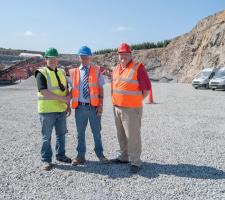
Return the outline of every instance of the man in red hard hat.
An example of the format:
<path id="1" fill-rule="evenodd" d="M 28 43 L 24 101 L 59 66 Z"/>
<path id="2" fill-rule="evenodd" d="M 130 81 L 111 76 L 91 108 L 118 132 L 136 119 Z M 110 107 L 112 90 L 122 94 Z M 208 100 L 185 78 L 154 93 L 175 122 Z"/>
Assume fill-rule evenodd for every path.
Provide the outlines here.
<path id="1" fill-rule="evenodd" d="M 147 97 L 151 88 L 150 81 L 146 70 L 143 64 L 134 61 L 132 57 L 130 46 L 126 43 L 122 43 L 118 49 L 119 59 L 119 63 L 114 69 L 112 73 L 111 93 L 114 115 L 115 122 L 117 130 L 117 135 L 120 147 L 120 154 L 117 158 L 112 160 L 115 163 L 131 163 L 130 173 L 136 173 L 140 170 L 141 160 L 140 158 L 141 154 L 141 132 L 142 104 L 143 100 Z"/>

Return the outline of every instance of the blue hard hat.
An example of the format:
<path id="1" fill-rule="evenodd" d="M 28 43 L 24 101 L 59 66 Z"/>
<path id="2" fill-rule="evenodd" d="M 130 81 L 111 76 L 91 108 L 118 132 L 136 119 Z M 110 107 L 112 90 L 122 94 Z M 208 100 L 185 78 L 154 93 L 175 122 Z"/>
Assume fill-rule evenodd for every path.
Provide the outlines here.
<path id="1" fill-rule="evenodd" d="M 92 56 L 92 53 L 90 48 L 86 46 L 84 46 L 80 47 L 80 49 L 78 51 L 78 55 L 81 56 Z"/>

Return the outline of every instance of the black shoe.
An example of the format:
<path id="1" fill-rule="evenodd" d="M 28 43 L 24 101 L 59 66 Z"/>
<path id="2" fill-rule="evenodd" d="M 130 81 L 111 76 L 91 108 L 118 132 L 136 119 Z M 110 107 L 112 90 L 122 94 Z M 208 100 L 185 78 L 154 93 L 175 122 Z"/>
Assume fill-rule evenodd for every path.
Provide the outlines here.
<path id="1" fill-rule="evenodd" d="M 60 158 L 58 158 L 55 160 L 66 163 L 71 163 L 72 162 L 71 158 L 70 158 L 66 156 Z"/>
<path id="2" fill-rule="evenodd" d="M 131 165 L 130 169 L 130 173 L 133 174 L 135 174 L 139 172 L 140 171 L 140 167 L 139 166 Z"/>
<path id="3" fill-rule="evenodd" d="M 49 162 L 43 161 L 42 164 L 42 168 L 41 166 L 42 170 L 48 171 L 51 170 L 53 166 L 51 162 Z"/>
<path id="4" fill-rule="evenodd" d="M 123 161 L 117 158 L 115 159 L 111 159 L 110 162 L 116 164 L 128 164 L 130 162 L 128 161 Z"/>

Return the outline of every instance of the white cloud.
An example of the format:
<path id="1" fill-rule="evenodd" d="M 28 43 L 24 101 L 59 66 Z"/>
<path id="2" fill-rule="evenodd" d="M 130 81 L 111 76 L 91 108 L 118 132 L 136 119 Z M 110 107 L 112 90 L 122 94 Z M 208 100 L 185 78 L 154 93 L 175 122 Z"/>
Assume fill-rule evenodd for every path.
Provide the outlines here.
<path id="1" fill-rule="evenodd" d="M 28 30 L 24 32 L 24 35 L 27 36 L 34 36 L 33 32 L 29 30 Z"/>
<path id="2" fill-rule="evenodd" d="M 130 27 L 122 26 L 118 26 L 115 30 L 115 32 L 122 32 L 131 30 L 131 28 Z"/>

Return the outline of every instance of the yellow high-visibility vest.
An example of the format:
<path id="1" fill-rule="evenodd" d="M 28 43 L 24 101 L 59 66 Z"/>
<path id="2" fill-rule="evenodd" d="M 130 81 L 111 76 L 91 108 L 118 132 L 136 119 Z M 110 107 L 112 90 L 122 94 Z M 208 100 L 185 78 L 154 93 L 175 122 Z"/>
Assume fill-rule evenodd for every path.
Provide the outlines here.
<path id="1" fill-rule="evenodd" d="M 66 96 L 67 94 L 67 83 L 65 75 L 62 69 L 57 68 L 57 73 L 61 82 L 64 86 L 65 87 L 65 91 L 61 91 L 59 87 L 58 81 L 57 79 L 54 71 L 48 69 L 48 67 L 43 67 L 37 70 L 42 73 L 45 77 L 47 81 L 47 89 L 54 94 L 60 96 Z M 50 99 L 42 95 L 41 92 L 39 92 L 37 93 L 38 99 L 38 113 L 46 113 L 59 112 L 63 112 L 67 110 L 67 104 L 61 101 L 57 100 Z"/>

